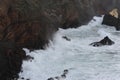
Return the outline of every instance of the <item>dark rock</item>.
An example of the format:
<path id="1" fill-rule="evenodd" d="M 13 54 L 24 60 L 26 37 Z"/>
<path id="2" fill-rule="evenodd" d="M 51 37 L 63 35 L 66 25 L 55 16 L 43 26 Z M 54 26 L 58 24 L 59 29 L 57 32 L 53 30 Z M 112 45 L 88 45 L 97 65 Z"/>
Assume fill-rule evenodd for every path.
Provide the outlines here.
<path id="1" fill-rule="evenodd" d="M 16 47 L 16 45 L 12 42 L 10 42 L 0 41 L 0 63 L 1 61 L 0 68 L 0 79 L 3 80 L 11 80 L 16 78 L 17 79 L 19 77 L 18 74 L 21 70 L 21 67 L 23 59 L 27 58 L 26 57 L 25 52 L 21 49 Z"/>
<path id="2" fill-rule="evenodd" d="M 104 0 L 104 2 L 100 0 L 0 0 L 0 40 L 4 41 L 2 42 L 0 42 L 0 63 L 1 61 L 0 68 L 0 79 L 2 80 L 6 80 L 13 79 L 13 77 L 18 77 L 17 73 L 20 71 L 23 58 L 25 56 L 25 52 L 21 49 L 24 48 L 24 47 L 32 50 L 37 49 L 45 49 L 45 45 L 46 47 L 49 42 L 49 39 L 53 40 L 52 39 L 53 34 L 57 31 L 59 27 L 65 28 L 76 27 L 88 23 L 90 19 L 91 20 L 93 16 L 98 15 L 104 14 L 115 7 L 119 9 L 120 9 L 120 0 Z M 68 39 L 66 38 L 66 40 L 70 40 Z M 118 29 L 120 28 L 115 28 Z M 10 45 L 10 49 L 9 47 Z"/>
<path id="3" fill-rule="evenodd" d="M 109 38 L 107 35 L 105 38 L 98 42 L 94 42 L 89 45 L 91 45 L 95 47 L 97 47 L 107 45 L 113 45 L 115 43 L 110 39 Z"/>
<path id="4" fill-rule="evenodd" d="M 98 15 L 104 14 L 115 7 L 119 9 L 119 5 L 120 1 L 116 0 L 108 1 L 110 0 L 105 0 L 104 3 L 102 1 L 98 0 L 75 0 L 33 0 L 4 0 L 0 1 L 0 40 L 5 40 L 9 41 L 9 40 L 14 42 L 17 43 L 18 46 L 28 48 L 32 50 L 37 49 L 45 49 L 45 46 L 49 43 L 49 39 L 53 40 L 52 39 L 52 35 L 53 37 L 54 32 L 58 30 L 58 27 L 67 28 L 73 27 L 77 27 L 79 26 L 88 23 L 90 19 L 91 20 L 93 16 Z"/>
<path id="5" fill-rule="evenodd" d="M 67 40 L 67 41 L 71 41 L 71 39 L 70 39 L 66 36 L 61 37 Z"/>
<path id="6" fill-rule="evenodd" d="M 54 80 L 54 78 L 49 78 L 46 80 Z"/>
<path id="7" fill-rule="evenodd" d="M 64 74 L 60 76 L 63 78 L 66 78 L 66 75 Z"/>
<path id="8" fill-rule="evenodd" d="M 64 72 L 64 74 L 67 74 L 68 73 L 68 69 L 65 69 Z"/>
<path id="9" fill-rule="evenodd" d="M 56 76 L 55 79 L 59 80 L 60 77 L 58 76 Z"/>
<path id="10" fill-rule="evenodd" d="M 120 30 L 120 19 L 118 18 L 116 18 L 108 14 L 104 15 L 104 17 L 102 23 L 103 24 L 111 26 L 113 26 L 117 29 L 115 30 Z"/>

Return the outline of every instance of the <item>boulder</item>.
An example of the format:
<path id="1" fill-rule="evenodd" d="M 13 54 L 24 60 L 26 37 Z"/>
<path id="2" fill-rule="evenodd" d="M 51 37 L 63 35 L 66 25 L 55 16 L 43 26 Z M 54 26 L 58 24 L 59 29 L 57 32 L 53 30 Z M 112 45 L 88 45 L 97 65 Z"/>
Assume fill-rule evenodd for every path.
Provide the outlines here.
<path id="1" fill-rule="evenodd" d="M 120 30 L 120 19 L 108 14 L 105 14 L 103 18 L 102 24 L 110 26 L 114 26 L 116 30 Z"/>
<path id="2" fill-rule="evenodd" d="M 89 45 L 91 45 L 95 47 L 98 47 L 106 45 L 113 45 L 115 43 L 110 39 L 109 38 L 107 35 L 106 38 L 105 36 L 103 40 L 102 38 L 102 40 L 98 42 L 94 42 Z"/>

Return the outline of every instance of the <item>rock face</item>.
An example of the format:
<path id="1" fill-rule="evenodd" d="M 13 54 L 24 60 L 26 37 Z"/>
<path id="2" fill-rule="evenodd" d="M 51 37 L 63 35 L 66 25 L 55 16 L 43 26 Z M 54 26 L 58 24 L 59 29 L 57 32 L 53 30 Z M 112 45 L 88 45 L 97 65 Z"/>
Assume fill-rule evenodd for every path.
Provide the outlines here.
<path id="1" fill-rule="evenodd" d="M 108 14 L 106 14 L 103 19 L 102 25 L 103 24 L 111 26 L 113 26 L 117 29 L 115 30 L 120 30 L 120 19 L 118 18 L 116 18 Z"/>
<path id="2" fill-rule="evenodd" d="M 110 39 L 109 38 L 107 35 L 106 38 L 105 36 L 103 40 L 102 38 L 102 40 L 98 42 L 94 42 L 89 45 L 91 45 L 95 47 L 98 47 L 106 45 L 113 45 L 115 43 Z"/>

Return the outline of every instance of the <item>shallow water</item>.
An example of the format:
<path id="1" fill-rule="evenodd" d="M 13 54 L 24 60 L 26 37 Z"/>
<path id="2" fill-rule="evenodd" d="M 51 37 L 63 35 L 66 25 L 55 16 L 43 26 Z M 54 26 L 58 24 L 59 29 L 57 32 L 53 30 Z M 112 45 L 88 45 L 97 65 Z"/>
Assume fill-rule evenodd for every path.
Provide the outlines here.
<path id="1" fill-rule="evenodd" d="M 77 28 L 76 29 L 72 28 L 64 30 L 65 29 L 59 29 L 59 31 L 55 34 L 54 39 L 54 40 L 50 42 L 50 46 L 45 49 L 47 50 L 38 50 L 31 52 L 28 51 L 30 50 L 24 49 L 28 55 L 30 55 L 34 57 L 34 59 L 32 62 L 28 61 L 24 61 L 22 66 L 23 68 L 23 72 L 19 74 L 21 79 L 21 77 L 24 77 L 25 79 L 36 80 L 46 80 L 51 77 L 59 76 L 63 73 L 64 69 L 68 69 L 69 71 L 70 72 L 66 75 L 67 77 L 63 80 L 120 80 L 120 36 L 120 32 L 115 30 L 115 28 L 113 27 L 102 25 L 101 26 L 102 18 L 103 17 L 95 17 L 93 18 L 97 21 L 91 20 L 90 23 L 88 25 L 84 25 Z M 115 44 L 111 46 L 93 47 L 89 45 L 90 43 L 98 41 L 104 38 L 105 36 L 109 36 L 109 38 L 115 42 Z M 72 41 L 68 41 L 61 37 L 63 36 L 67 36 Z"/>

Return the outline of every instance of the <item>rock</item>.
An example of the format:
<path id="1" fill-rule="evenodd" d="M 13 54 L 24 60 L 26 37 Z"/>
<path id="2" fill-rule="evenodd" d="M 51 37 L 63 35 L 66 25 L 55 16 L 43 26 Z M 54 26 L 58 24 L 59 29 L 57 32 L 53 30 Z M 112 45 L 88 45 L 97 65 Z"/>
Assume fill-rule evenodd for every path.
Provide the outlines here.
<path id="1" fill-rule="evenodd" d="M 66 36 L 61 37 L 67 40 L 67 41 L 71 41 L 71 39 L 70 39 Z"/>
<path id="2" fill-rule="evenodd" d="M 39 20 L 35 20 L 31 21 L 31 19 L 28 23 L 28 21 L 19 21 L 16 23 L 11 24 L 7 27 L 4 29 L 4 34 L 2 40 L 8 41 L 12 41 L 16 43 L 19 47 L 31 49 L 33 50 L 34 49 L 42 49 L 46 48 L 44 47 L 49 41 L 50 38 L 51 40 L 52 35 L 55 30 L 56 29 L 49 24 L 50 23 L 44 24 L 42 23 L 47 23 L 46 22 L 46 21 L 44 22 L 43 18 L 42 18 Z M 40 20 L 42 20 L 42 21 L 40 21 Z M 46 19 L 45 17 L 44 20 L 45 18 Z"/>
<path id="3" fill-rule="evenodd" d="M 56 76 L 55 79 L 60 80 L 60 77 L 58 76 Z"/>
<path id="4" fill-rule="evenodd" d="M 24 77 L 20 78 L 23 80 L 24 80 Z"/>
<path id="5" fill-rule="evenodd" d="M 67 75 L 63 74 L 62 73 L 61 78 L 66 78 L 66 76 Z"/>
<path id="6" fill-rule="evenodd" d="M 49 78 L 46 80 L 54 80 L 54 78 Z"/>
<path id="7" fill-rule="evenodd" d="M 65 69 L 63 74 L 68 74 L 69 70 L 67 69 Z"/>
<path id="8" fill-rule="evenodd" d="M 50 38 L 52 41 L 53 34 L 57 31 L 59 27 L 64 28 L 75 28 L 81 25 L 86 24 L 91 20 L 93 16 L 98 15 L 104 14 L 115 7 L 119 9 L 120 9 L 120 0 L 114 0 L 108 1 L 110 0 L 105 0 L 104 3 L 100 0 L 0 0 L 0 40 L 2 40 L 0 43 L 0 63 L 1 61 L 0 70 L 0 79 L 3 80 L 10 80 L 18 77 L 17 73 L 20 71 L 23 58 L 24 55 L 25 57 L 25 52 L 21 49 L 23 48 L 27 48 L 31 50 L 38 49 L 45 49 L 45 48 L 49 42 Z M 70 39 L 66 37 L 66 40 L 70 40 Z M 115 28 L 118 29 L 119 31 L 119 28 Z M 8 47 L 9 45 L 10 47 L 10 48 Z M 4 49 L 3 47 L 4 45 Z M 4 66 L 4 70 L 3 68 Z"/>
<path id="9" fill-rule="evenodd" d="M 31 61 L 35 58 L 30 56 L 31 55 L 26 55 L 26 56 L 25 60 L 28 61 L 32 62 Z"/>
<path id="10" fill-rule="evenodd" d="M 105 36 L 103 40 L 102 38 L 102 40 L 98 42 L 94 42 L 89 45 L 91 45 L 95 47 L 97 47 L 107 45 L 113 45 L 115 43 L 110 39 L 109 38 L 107 35 L 106 38 Z"/>
<path id="11" fill-rule="evenodd" d="M 26 56 L 25 52 L 21 49 L 16 47 L 16 45 L 12 42 L 0 41 L 0 63 L 1 61 L 0 68 L 0 79 L 3 80 L 11 80 L 16 78 L 17 79 L 19 77 L 18 74 L 21 70 L 21 67 L 23 59 L 27 58 L 26 57 Z"/>
<path id="12" fill-rule="evenodd" d="M 21 47 L 24 47 L 32 50 L 37 49 L 45 49 L 45 46 L 49 43 L 49 39 L 53 40 L 52 39 L 53 34 L 57 31 L 59 27 L 66 28 L 74 27 L 72 28 L 74 28 L 87 23 L 91 20 L 93 16 L 98 15 L 104 14 L 108 12 L 111 9 L 115 7 L 114 4 L 119 10 L 119 5 L 120 1 L 116 0 L 109 1 L 109 0 L 104 1 L 104 5 L 102 1 L 98 0 L 83 0 L 85 1 L 79 0 L 37 0 L 4 0 L 0 2 L 0 40 L 14 41 L 15 43 Z"/>
<path id="13" fill-rule="evenodd" d="M 118 9 L 114 8 L 116 9 L 113 9 L 113 10 L 108 13 L 116 18 L 119 18 Z"/>
<path id="14" fill-rule="evenodd" d="M 112 15 L 107 14 L 105 15 L 104 15 L 102 23 L 103 24 L 110 26 L 113 26 L 117 29 L 115 30 L 120 30 L 120 19 L 112 16 Z"/>

